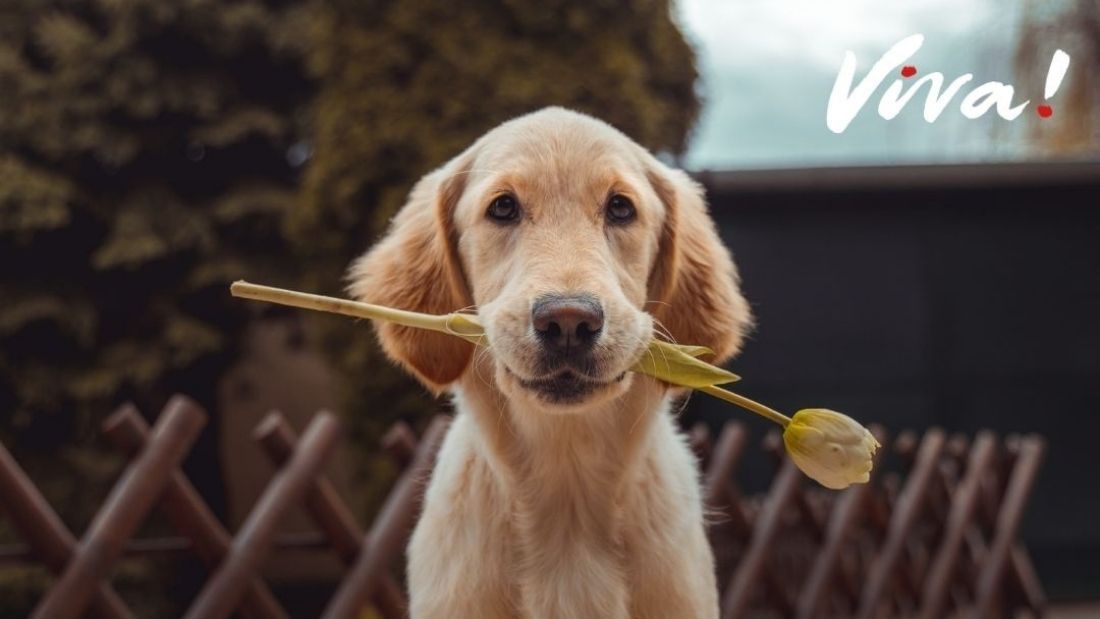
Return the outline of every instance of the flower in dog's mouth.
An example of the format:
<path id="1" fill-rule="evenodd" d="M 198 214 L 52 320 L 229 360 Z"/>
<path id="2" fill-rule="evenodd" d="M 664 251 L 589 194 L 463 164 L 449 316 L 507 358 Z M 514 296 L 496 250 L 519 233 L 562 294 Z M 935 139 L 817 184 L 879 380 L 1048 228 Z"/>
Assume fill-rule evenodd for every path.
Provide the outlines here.
<path id="1" fill-rule="evenodd" d="M 854 483 L 867 483 L 873 464 L 873 456 L 880 444 L 865 427 L 846 415 L 825 409 L 805 409 L 789 417 L 762 404 L 717 386 L 739 380 L 739 376 L 698 359 L 713 352 L 702 346 L 680 345 L 653 339 L 642 357 L 631 369 L 670 384 L 692 388 L 747 409 L 784 426 L 783 441 L 793 462 L 806 474 L 828 488 L 842 489 Z M 476 345 L 487 345 L 487 335 L 476 314 L 462 313 L 439 315 L 424 314 L 354 301 L 275 288 L 238 281 L 230 286 L 233 296 L 361 318 L 391 321 L 405 326 L 432 330 L 464 339 Z"/>

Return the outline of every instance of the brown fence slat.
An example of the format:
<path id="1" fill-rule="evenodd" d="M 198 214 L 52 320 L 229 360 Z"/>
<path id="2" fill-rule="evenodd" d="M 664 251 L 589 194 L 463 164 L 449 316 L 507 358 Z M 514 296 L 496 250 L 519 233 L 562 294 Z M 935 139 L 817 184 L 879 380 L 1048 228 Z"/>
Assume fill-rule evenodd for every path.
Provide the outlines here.
<path id="1" fill-rule="evenodd" d="M 921 601 L 920 616 L 924 619 L 937 619 L 943 616 L 966 531 L 972 524 L 980 498 L 979 487 L 983 478 L 992 466 L 997 442 L 991 432 L 981 432 L 974 442 L 963 478 L 955 489 L 943 538 L 929 569 Z"/>
<path id="2" fill-rule="evenodd" d="M 709 509 L 721 511 L 728 516 L 730 523 L 740 535 L 747 533 L 750 528 L 739 494 L 731 479 L 735 472 L 747 440 L 747 432 L 741 423 L 727 423 L 723 427 L 716 444 L 711 451 L 710 462 L 704 477 L 703 490 L 705 506 Z"/>
<path id="3" fill-rule="evenodd" d="M 224 619 L 230 615 L 240 602 L 248 584 L 271 549 L 277 526 L 290 509 L 300 503 L 313 479 L 320 471 L 338 436 L 339 426 L 335 416 L 327 412 L 321 412 L 312 420 L 299 445 L 285 467 L 277 472 L 244 522 L 225 559 L 200 592 L 185 615 L 186 619 Z"/>
<path id="4" fill-rule="evenodd" d="M 415 434 L 408 424 L 403 421 L 396 421 L 385 433 L 381 441 L 383 448 L 398 465 L 402 470 L 408 467 L 414 457 L 417 441 Z"/>
<path id="5" fill-rule="evenodd" d="M 879 608 L 901 561 L 907 539 L 912 529 L 917 522 L 927 500 L 929 489 L 945 445 L 945 435 L 941 430 L 934 428 L 926 433 L 921 441 L 909 476 L 894 508 L 882 547 L 871 564 L 856 615 L 857 619 L 871 619 Z"/>
<path id="6" fill-rule="evenodd" d="M 823 544 L 818 553 L 798 601 L 796 616 L 800 619 L 811 619 L 821 616 L 819 609 L 828 592 L 829 585 L 833 582 L 846 543 L 853 529 L 864 512 L 866 503 L 873 488 L 872 483 L 854 485 L 843 491 L 836 503 L 827 525 Z M 887 437 L 882 427 L 873 427 L 872 431 L 880 444 L 887 444 Z M 885 450 L 879 449 L 874 456 L 875 468 L 879 464 Z"/>
<path id="7" fill-rule="evenodd" d="M 712 450 L 711 434 L 707 425 L 702 422 L 697 422 L 687 431 L 687 438 L 688 444 L 700 465 L 700 467 L 706 463 L 710 457 Z"/>
<path id="8" fill-rule="evenodd" d="M 160 502 L 160 508 L 175 529 L 192 541 L 194 551 L 210 571 L 215 569 L 225 557 L 230 547 L 231 537 L 191 483 L 182 472 L 177 469 L 172 474 Z M 131 456 L 139 453 L 148 440 L 149 427 L 133 405 L 125 405 L 103 422 L 103 434 L 116 448 Z M 288 615 L 262 580 L 255 577 L 249 585 L 241 610 L 246 619 L 288 619 Z"/>
<path id="9" fill-rule="evenodd" d="M 86 609 L 99 584 L 121 555 L 126 542 L 137 530 L 168 483 L 172 473 L 180 464 L 205 424 L 205 415 L 192 401 L 181 396 L 175 396 L 168 403 L 157 422 L 146 448 L 130 463 L 93 520 L 61 576 L 36 608 L 32 619 L 75 619 Z"/>
<path id="10" fill-rule="evenodd" d="M 760 513 L 755 520 L 756 524 L 750 544 L 737 568 L 723 597 L 721 615 L 723 619 L 735 619 L 744 615 L 757 585 L 764 579 L 767 566 L 767 554 L 781 526 L 783 512 L 792 501 L 799 490 L 801 474 L 792 460 L 784 459 L 779 472 L 774 481 Z"/>
<path id="11" fill-rule="evenodd" d="M 166 559 L 197 556 L 198 551 L 194 542 L 190 538 L 182 536 L 135 539 L 126 542 L 122 555 L 122 559 L 145 558 Z M 318 532 L 279 535 L 272 544 L 276 550 L 290 553 L 299 552 L 313 552 L 329 550 L 330 545 L 326 536 Z M 21 566 L 40 562 L 39 555 L 29 546 L 24 544 L 0 545 L 0 566 L 20 565 Z"/>
<path id="12" fill-rule="evenodd" d="M 61 575 L 71 557 L 76 544 L 75 538 L 4 446 L 0 443 L 0 495 L 3 499 L 0 505 L 9 516 L 16 528 L 29 542 L 30 548 L 50 570 Z M 111 589 L 109 583 L 98 583 L 92 593 L 91 608 L 93 616 L 105 619 L 130 619 L 134 617 L 120 597 Z"/>
<path id="13" fill-rule="evenodd" d="M 372 598 L 392 560 L 403 550 L 405 542 L 419 511 L 424 484 L 434 464 L 435 457 L 450 423 L 449 417 L 438 416 L 432 420 L 417 449 L 413 462 L 400 478 L 387 498 L 367 537 L 367 541 L 356 562 L 326 608 L 322 619 L 352 619 L 357 616 L 365 601 Z"/>
<path id="14" fill-rule="evenodd" d="M 332 547 L 343 562 L 350 562 L 358 554 L 360 540 L 363 534 L 350 511 L 338 496 L 331 482 L 322 474 L 310 481 L 305 497 L 305 507 L 327 537 Z M 284 466 L 293 455 L 298 438 L 280 413 L 272 411 L 256 428 L 253 435 L 273 463 L 278 467 Z"/>
<path id="15" fill-rule="evenodd" d="M 1029 437 L 1022 440 L 1016 462 L 1009 479 L 996 524 L 994 539 L 985 560 L 979 577 L 973 617 L 979 619 L 990 616 L 1005 573 L 1010 566 L 1012 552 L 1027 501 L 1038 473 L 1045 447 L 1041 438 Z"/>
<path id="16" fill-rule="evenodd" d="M 332 483 L 323 475 L 319 475 L 313 482 L 306 495 L 305 506 L 312 519 L 324 532 L 332 547 L 345 565 L 352 565 L 360 552 L 361 544 L 365 543 L 364 533 L 355 520 L 350 510 L 340 497 Z M 292 456 L 298 440 L 297 436 L 281 414 L 273 411 L 257 426 L 254 436 L 276 466 L 283 466 Z M 387 573 L 382 576 L 384 582 L 372 602 L 385 619 L 398 619 L 406 615 L 406 603 L 400 588 Z M 415 439 L 405 436 L 405 444 L 409 450 L 415 450 Z"/>
<path id="17" fill-rule="evenodd" d="M 1012 551 L 1012 560 L 1013 570 L 1018 580 L 1022 595 L 1027 605 L 1037 617 L 1042 617 L 1045 612 L 1047 602 L 1045 592 L 1028 553 L 1021 543 L 1017 541 Z"/>

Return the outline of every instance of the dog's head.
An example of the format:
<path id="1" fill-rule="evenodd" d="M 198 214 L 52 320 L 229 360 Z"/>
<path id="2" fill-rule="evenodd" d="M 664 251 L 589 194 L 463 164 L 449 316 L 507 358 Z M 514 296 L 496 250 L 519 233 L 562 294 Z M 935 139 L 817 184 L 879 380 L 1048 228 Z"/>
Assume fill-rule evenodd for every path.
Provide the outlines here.
<path id="1" fill-rule="evenodd" d="M 679 343 L 709 346 L 720 362 L 737 351 L 751 315 L 739 291 L 737 273 L 708 216 L 700 187 L 681 171 L 670 169 L 617 130 L 591 117 L 553 107 L 499 125 L 450 162 L 421 180 L 379 244 L 352 265 L 350 292 L 361 300 L 420 312 L 441 313 L 476 307 L 492 346 L 476 355 L 473 345 L 450 336 L 388 324 L 378 324 L 378 334 L 385 351 L 436 392 L 470 372 L 491 373 L 498 388 L 510 398 L 530 401 L 542 409 L 573 410 L 622 394 L 633 378 L 628 370 L 641 357 L 654 330 Z"/>

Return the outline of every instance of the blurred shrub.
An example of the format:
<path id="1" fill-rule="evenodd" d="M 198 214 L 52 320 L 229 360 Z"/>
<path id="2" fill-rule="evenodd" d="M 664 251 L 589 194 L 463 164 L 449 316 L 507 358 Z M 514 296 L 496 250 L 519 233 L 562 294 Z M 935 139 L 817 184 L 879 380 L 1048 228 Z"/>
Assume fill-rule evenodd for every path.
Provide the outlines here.
<path id="1" fill-rule="evenodd" d="M 247 273 L 274 273 L 288 261 L 278 222 L 294 199 L 295 170 L 287 161 L 287 150 L 300 138 L 296 121 L 312 92 L 300 64 L 308 22 L 297 5 L 183 0 L 7 1 L 0 23 L 0 264 L 4 264 L 4 302 L 0 307 L 0 399 L 6 428 L 49 441 L 101 403 L 156 392 L 175 382 L 176 374 L 210 362 L 209 377 L 223 364 L 209 361 L 228 354 L 240 317 L 227 307 L 224 283 Z"/>
<path id="2" fill-rule="evenodd" d="M 79 532 L 115 471 L 110 458 L 95 448 L 96 423 L 116 404 L 129 398 L 151 413 L 174 391 L 188 392 L 213 411 L 218 377 L 234 359 L 247 308 L 227 298 L 226 283 L 243 276 L 292 284 L 292 261 L 280 231 L 281 219 L 296 199 L 297 168 L 292 164 L 314 88 L 301 63 L 308 42 L 309 6 L 286 2 L 199 0 L 5 0 L 0 6 L 0 406 L 0 437 L 40 482 L 52 503 Z M 216 441 L 208 434 L 191 461 L 218 506 Z M 0 615 L 23 616 L 9 606 Z"/>

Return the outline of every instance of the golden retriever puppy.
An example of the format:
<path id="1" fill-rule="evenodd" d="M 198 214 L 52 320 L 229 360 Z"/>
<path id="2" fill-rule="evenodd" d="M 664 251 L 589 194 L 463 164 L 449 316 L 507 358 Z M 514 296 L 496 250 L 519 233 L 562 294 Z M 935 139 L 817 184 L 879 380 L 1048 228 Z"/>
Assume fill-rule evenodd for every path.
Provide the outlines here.
<path id="1" fill-rule="evenodd" d="M 351 293 L 360 300 L 434 314 L 475 307 L 486 327 L 491 346 L 480 349 L 450 336 L 388 324 L 376 325 L 384 351 L 434 391 L 451 393 L 457 412 L 427 489 L 425 507 L 409 546 L 408 577 L 413 618 L 688 619 L 718 616 L 713 558 L 706 538 L 696 463 L 669 410 L 680 391 L 631 370 L 655 331 L 678 342 L 710 346 L 720 363 L 738 350 L 750 317 L 729 252 L 720 243 L 698 186 L 681 171 L 670 169 L 617 130 L 596 119 L 559 108 L 549 108 L 503 123 L 418 184 L 385 237 L 350 268 Z"/>

